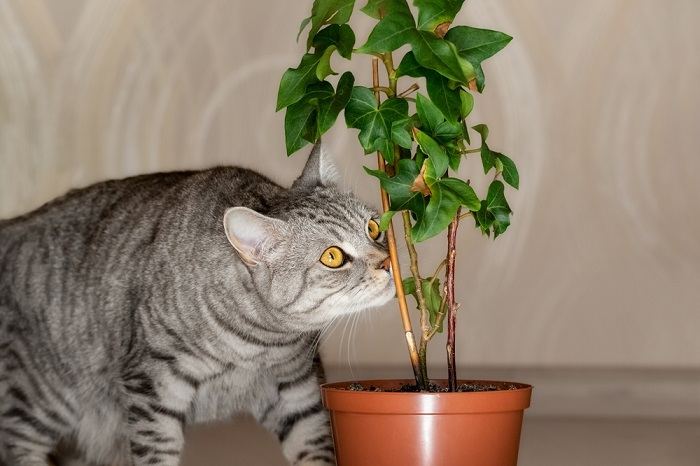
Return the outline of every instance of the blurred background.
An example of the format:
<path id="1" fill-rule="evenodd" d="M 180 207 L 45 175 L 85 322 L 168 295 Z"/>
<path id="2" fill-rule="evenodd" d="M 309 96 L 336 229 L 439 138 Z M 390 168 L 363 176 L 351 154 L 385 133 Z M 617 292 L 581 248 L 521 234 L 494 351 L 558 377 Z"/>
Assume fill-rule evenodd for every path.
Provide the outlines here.
<path id="1" fill-rule="evenodd" d="M 460 229 L 457 297 L 459 302 L 457 356 L 461 377 L 510 379 L 535 384 L 533 405 L 526 415 L 520 465 L 696 465 L 700 459 L 700 145 L 700 55 L 699 2 L 692 0 L 655 1 L 649 0 L 470 0 L 454 22 L 501 30 L 515 37 L 510 46 L 484 65 L 488 84 L 470 120 L 491 126 L 490 146 L 513 157 L 521 172 L 521 189 L 508 195 L 515 214 L 509 232 L 495 241 L 482 237 L 467 220 Z M 309 149 L 285 157 L 282 113 L 274 112 L 278 81 L 286 68 L 297 66 L 304 44 L 295 42 L 300 21 L 308 15 L 313 0 L 198 0 L 0 0 L 0 219 L 23 213 L 74 187 L 140 173 L 231 164 L 252 168 L 287 186 L 300 171 Z M 331 380 L 411 375 L 397 309 L 392 305 L 338 324 L 321 346 Z M 284 465 L 279 449 L 270 436 L 245 419 L 223 425 L 195 428 L 190 433 L 185 465 Z M 374 166 L 375 156 L 363 157 L 355 130 L 345 129 L 342 119 L 324 139 L 335 156 L 346 187 L 377 207 L 379 203 L 376 181 L 365 176 L 362 165 Z M 336 56 L 334 70 L 353 69 L 362 85 L 370 85 L 370 59 L 359 56 L 353 67 Z M 445 377 L 444 337 L 431 346 L 432 377 Z M 426 264 L 436 265 L 444 255 L 441 239 L 423 244 L 420 251 Z M 351 22 L 362 44 L 373 23 L 357 10 Z M 465 173 L 479 165 L 464 164 Z"/>

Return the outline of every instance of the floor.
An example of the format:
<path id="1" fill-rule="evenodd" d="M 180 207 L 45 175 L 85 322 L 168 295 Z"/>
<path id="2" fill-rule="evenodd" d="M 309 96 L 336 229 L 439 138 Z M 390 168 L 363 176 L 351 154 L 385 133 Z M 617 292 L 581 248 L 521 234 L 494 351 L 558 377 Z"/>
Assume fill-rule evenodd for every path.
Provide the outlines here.
<path id="1" fill-rule="evenodd" d="M 539 418 L 526 418 L 522 438 L 519 466 L 700 466 L 700 421 L 573 419 Z M 242 419 L 230 424 L 223 425 L 200 426 L 189 431 L 183 466 L 287 466 L 274 439 L 249 419 Z"/>

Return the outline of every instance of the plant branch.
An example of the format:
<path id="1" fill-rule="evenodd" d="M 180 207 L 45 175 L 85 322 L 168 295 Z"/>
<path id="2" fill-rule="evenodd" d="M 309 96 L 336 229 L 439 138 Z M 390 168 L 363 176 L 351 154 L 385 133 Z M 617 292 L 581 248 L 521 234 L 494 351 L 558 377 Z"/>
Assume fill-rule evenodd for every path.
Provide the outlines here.
<path id="1" fill-rule="evenodd" d="M 421 368 L 420 359 L 417 350 L 403 285 L 393 227 L 393 222 L 390 221 L 387 231 L 387 238 L 393 279 L 395 284 L 396 292 L 400 313 L 415 379 L 419 387 L 425 387 L 425 382 Z M 373 83 L 374 87 L 379 87 L 378 59 L 374 58 L 372 61 L 372 67 Z M 381 199 L 384 212 L 388 211 L 390 206 L 387 192 L 380 187 Z M 378 168 L 383 171 L 387 170 L 381 153 L 377 152 Z M 379 103 L 379 91 L 375 89 L 375 97 Z"/>
<path id="2" fill-rule="evenodd" d="M 420 87 L 417 83 L 413 83 L 410 87 L 405 90 L 397 95 L 400 97 L 405 97 L 409 95 L 413 92 L 418 90 Z"/>
<path id="3" fill-rule="evenodd" d="M 446 265 L 446 259 L 443 259 L 438 266 L 434 272 L 432 277 L 430 281 L 431 288 L 437 276 L 445 265 Z"/>
<path id="4" fill-rule="evenodd" d="M 443 289 L 443 295 L 439 309 L 439 310 L 436 316 L 436 322 L 427 338 L 430 341 L 438 331 L 442 325 L 444 318 L 446 314 L 445 309 L 446 311 L 446 285 Z"/>
<path id="5" fill-rule="evenodd" d="M 421 335 L 419 345 L 419 354 L 421 357 L 421 366 L 424 379 L 428 380 L 426 363 L 427 343 L 426 337 L 431 330 L 428 312 L 422 286 L 422 278 L 420 274 L 418 263 L 418 256 L 411 234 L 411 223 L 409 211 L 404 210 L 402 213 L 404 232 L 404 237 L 410 260 L 410 268 L 412 276 L 414 280 L 420 318 Z"/>
<path id="6" fill-rule="evenodd" d="M 428 314 L 422 287 L 422 278 L 420 274 L 418 263 L 418 255 L 411 234 L 411 223 L 409 211 L 402 211 L 402 215 L 404 230 L 404 237 L 409 255 L 410 261 L 410 269 L 415 282 L 416 293 L 421 320 L 421 328 L 424 334 L 429 330 Z"/>
<path id="7" fill-rule="evenodd" d="M 460 153 L 464 154 L 477 153 L 481 151 L 481 148 L 474 148 L 476 149 L 471 149 L 465 150 Z"/>
<path id="8" fill-rule="evenodd" d="M 373 91 L 379 91 L 383 92 L 389 97 L 393 97 L 394 95 L 394 91 L 388 87 L 376 86 L 374 88 L 373 86 Z"/>
<path id="9" fill-rule="evenodd" d="M 386 69 L 389 82 L 389 86 L 396 94 L 397 84 L 397 79 L 395 71 L 393 61 L 393 54 L 390 52 L 384 52 L 381 56 Z"/>
<path id="10" fill-rule="evenodd" d="M 455 279 L 456 237 L 457 230 L 459 223 L 460 211 L 460 207 L 448 227 L 447 238 L 447 246 L 446 287 L 448 327 L 447 342 L 446 346 L 448 371 L 448 381 L 449 391 L 453 392 L 456 391 L 456 383 L 455 340 L 456 314 L 458 306 L 455 301 L 454 283 Z"/>
<path id="11" fill-rule="evenodd" d="M 459 218 L 459 220 L 463 220 L 462 219 L 472 215 L 472 213 L 473 212 L 469 211 L 465 213 L 460 215 Z"/>

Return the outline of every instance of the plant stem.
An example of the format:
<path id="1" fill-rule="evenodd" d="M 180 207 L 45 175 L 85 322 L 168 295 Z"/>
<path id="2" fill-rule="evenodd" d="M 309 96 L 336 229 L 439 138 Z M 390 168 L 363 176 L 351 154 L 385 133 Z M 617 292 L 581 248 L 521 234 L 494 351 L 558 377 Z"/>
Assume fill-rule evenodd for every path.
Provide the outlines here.
<path id="1" fill-rule="evenodd" d="M 446 299 L 446 287 L 443 287 L 443 295 L 437 316 L 436 317 L 436 323 L 433 327 L 429 335 L 428 336 L 428 340 L 431 340 L 438 331 L 442 325 L 446 312 L 445 313 Z"/>
<path id="2" fill-rule="evenodd" d="M 386 95 L 390 97 L 394 96 L 394 92 L 388 87 L 377 86 L 373 87 L 373 91 L 380 91 L 385 93 Z"/>
<path id="3" fill-rule="evenodd" d="M 413 92 L 419 89 L 420 87 L 417 83 L 413 83 L 410 87 L 405 90 L 397 95 L 400 97 L 405 97 L 409 95 Z"/>
<path id="4" fill-rule="evenodd" d="M 431 329 L 429 319 L 428 311 L 426 305 L 422 287 L 422 278 L 420 274 L 418 263 L 418 256 L 411 234 L 411 221 L 409 211 L 403 210 L 402 215 L 404 230 L 404 237 L 410 259 L 410 269 L 414 280 L 419 311 L 420 313 L 420 321 L 421 333 L 419 345 L 419 354 L 423 378 L 426 382 L 429 382 L 427 371 L 427 363 L 426 361 L 428 340 L 426 338 Z"/>
<path id="5" fill-rule="evenodd" d="M 387 231 L 387 238 L 389 250 L 392 274 L 394 280 L 400 313 L 415 379 L 418 386 L 422 388 L 425 384 L 420 364 L 420 359 L 416 345 L 405 295 L 398 257 L 398 253 L 393 228 L 393 222 L 390 221 Z M 373 85 L 375 88 L 379 86 L 378 63 L 378 59 L 374 58 L 372 62 Z M 389 200 L 388 195 L 385 190 L 380 187 L 383 212 L 389 211 Z M 378 168 L 383 171 L 387 170 L 381 153 L 377 152 Z M 375 97 L 378 103 L 380 99 L 378 90 L 375 90 Z"/>
<path id="6" fill-rule="evenodd" d="M 447 245 L 446 286 L 448 327 L 446 351 L 447 352 L 448 380 L 449 391 L 456 391 L 457 382 L 455 356 L 455 334 L 457 305 L 455 301 L 454 285 L 455 275 L 456 243 L 456 234 L 459 223 L 460 213 L 460 208 L 451 222 L 448 228 L 447 237 Z"/>
<path id="7" fill-rule="evenodd" d="M 411 224 L 410 213 L 405 210 L 402 213 L 404 236 L 410 259 L 410 269 L 414 280 L 420 316 L 420 322 L 421 332 L 418 352 L 422 381 L 418 386 L 423 390 L 427 390 L 429 381 L 427 370 L 427 345 L 428 341 L 426 337 L 430 332 L 430 326 L 428 313 L 422 288 L 422 282 L 418 266 L 418 256 L 411 235 Z M 391 52 L 382 53 L 382 58 L 387 74 L 390 89 L 396 94 L 397 86 L 397 79 L 393 63 L 393 56 Z"/>
<path id="8" fill-rule="evenodd" d="M 463 220 L 462 219 L 472 215 L 472 213 L 473 212 L 469 211 L 466 213 L 462 214 L 459 216 L 459 220 Z"/>
<path id="9" fill-rule="evenodd" d="M 474 149 L 470 149 L 460 152 L 463 154 L 477 153 L 481 151 L 481 148 L 476 148 Z"/>
<path id="10" fill-rule="evenodd" d="M 393 63 L 393 55 L 390 51 L 382 54 L 382 59 L 386 69 L 389 82 L 389 86 L 393 91 L 396 95 L 397 83 L 397 79 Z"/>
<path id="11" fill-rule="evenodd" d="M 417 300 L 420 313 L 421 329 L 424 335 L 429 329 L 428 313 L 422 288 L 422 278 L 420 274 L 418 263 L 418 256 L 411 234 L 411 223 L 409 211 L 403 210 L 402 214 L 404 229 L 404 237 L 410 260 L 410 269 L 415 282 Z"/>
<path id="12" fill-rule="evenodd" d="M 443 259 L 439 264 L 435 271 L 434 272 L 432 277 L 430 281 L 431 288 L 433 284 L 436 279 L 437 276 L 445 265 L 446 265 L 446 259 Z"/>

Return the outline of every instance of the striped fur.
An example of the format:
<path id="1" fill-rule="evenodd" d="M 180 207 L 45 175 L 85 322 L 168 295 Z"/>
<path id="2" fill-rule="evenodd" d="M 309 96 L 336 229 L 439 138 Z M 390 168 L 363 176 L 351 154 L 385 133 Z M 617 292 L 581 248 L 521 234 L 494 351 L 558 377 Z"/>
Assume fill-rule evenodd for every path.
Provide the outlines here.
<path id="1" fill-rule="evenodd" d="M 184 425 L 227 418 L 238 412 L 249 412 L 280 439 L 285 456 L 295 465 L 335 464 L 327 416 L 320 403 L 318 386 L 322 368 L 313 346 L 320 332 L 335 318 L 387 302 L 395 293 L 390 276 L 381 266 L 387 254 L 385 243 L 372 241 L 366 233 L 366 221 L 377 214 L 349 194 L 338 191 L 332 179 L 332 168 L 319 146 L 314 148 L 301 177 L 288 190 L 247 169 L 221 167 L 203 171 L 163 173 L 105 182 L 70 193 L 22 217 L 0 222 L 0 464 L 46 466 L 50 455 L 60 464 L 121 465 L 178 465 L 183 443 Z M 247 207 L 275 225 L 255 246 L 256 264 L 246 264 L 228 241 L 221 221 L 230 207 Z M 318 261 L 322 251 L 333 245 L 342 247 L 353 260 L 339 269 L 328 269 Z"/>

